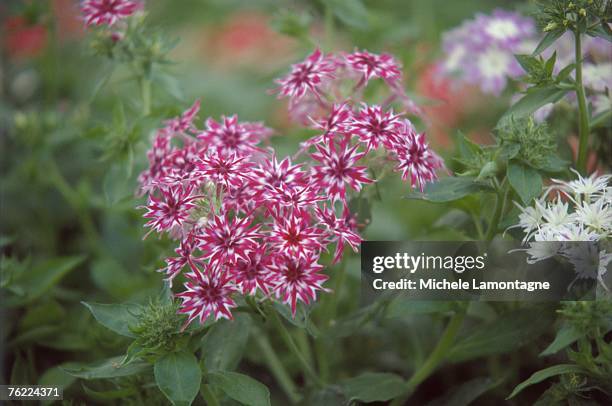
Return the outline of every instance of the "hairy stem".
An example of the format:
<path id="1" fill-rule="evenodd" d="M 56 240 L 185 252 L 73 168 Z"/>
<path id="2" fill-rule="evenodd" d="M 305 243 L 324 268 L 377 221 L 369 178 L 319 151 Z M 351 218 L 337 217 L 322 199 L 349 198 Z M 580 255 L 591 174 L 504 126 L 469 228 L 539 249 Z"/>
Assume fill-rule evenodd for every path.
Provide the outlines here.
<path id="1" fill-rule="evenodd" d="M 445 358 L 453 343 L 458 333 L 463 321 L 465 313 L 463 309 L 456 312 L 452 317 L 436 346 L 423 364 L 412 376 L 406 384 L 405 392 L 397 398 L 392 401 L 391 406 L 398 406 L 404 404 L 417 387 L 427 378 L 431 375 Z"/>
<path id="2" fill-rule="evenodd" d="M 278 383 L 292 404 L 296 404 L 300 401 L 301 397 L 296 386 L 280 360 L 274 351 L 266 336 L 262 332 L 254 335 L 256 344 L 257 344 L 265 360 L 268 367 Z"/>
<path id="3" fill-rule="evenodd" d="M 581 34 L 577 30 L 574 34 L 575 36 L 575 78 L 576 92 L 578 103 L 578 115 L 579 125 L 578 129 L 579 137 L 579 145 L 577 161 L 577 168 L 580 173 L 585 174 L 586 172 L 589 132 L 589 115 L 586 100 L 585 92 L 582 75 L 582 55 Z"/>
<path id="4" fill-rule="evenodd" d="M 304 373 L 312 383 L 319 387 L 324 387 L 323 383 L 311 366 L 300 351 L 292 337 L 280 318 L 277 312 L 272 308 L 268 306 L 267 313 L 271 321 L 280 334 L 282 339 L 298 361 Z"/>

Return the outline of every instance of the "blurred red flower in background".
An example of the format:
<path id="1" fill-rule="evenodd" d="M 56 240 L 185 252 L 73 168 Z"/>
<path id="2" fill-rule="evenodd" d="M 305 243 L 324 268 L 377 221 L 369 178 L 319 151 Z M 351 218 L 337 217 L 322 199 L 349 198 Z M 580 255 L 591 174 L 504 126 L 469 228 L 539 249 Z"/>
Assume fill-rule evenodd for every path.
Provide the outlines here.
<path id="1" fill-rule="evenodd" d="M 255 11 L 241 11 L 233 14 L 221 24 L 211 28 L 209 32 L 201 33 L 201 38 L 206 38 L 204 45 L 203 54 L 213 62 L 225 68 L 244 66 L 257 66 L 267 69 L 271 65 L 284 65 L 292 56 L 292 52 L 295 47 L 295 41 L 274 31 L 270 26 L 270 17 Z"/>
<path id="2" fill-rule="evenodd" d="M 38 56 L 42 51 L 46 45 L 48 39 L 48 35 L 46 27 L 39 23 L 30 23 L 24 17 L 19 15 L 7 17 L 2 26 L 3 36 L 3 45 L 7 52 L 10 59 L 21 60 L 28 59 Z"/>
<path id="3" fill-rule="evenodd" d="M 417 84 L 417 92 L 425 97 L 433 100 L 432 104 L 422 106 L 424 112 L 431 122 L 428 133 L 434 144 L 446 147 L 450 146 L 452 142 L 449 132 L 460 120 L 463 114 L 469 109 L 470 101 L 473 98 L 475 91 L 466 85 L 457 86 L 451 79 L 442 75 L 437 65 L 431 64 L 426 66 L 420 75 Z"/>

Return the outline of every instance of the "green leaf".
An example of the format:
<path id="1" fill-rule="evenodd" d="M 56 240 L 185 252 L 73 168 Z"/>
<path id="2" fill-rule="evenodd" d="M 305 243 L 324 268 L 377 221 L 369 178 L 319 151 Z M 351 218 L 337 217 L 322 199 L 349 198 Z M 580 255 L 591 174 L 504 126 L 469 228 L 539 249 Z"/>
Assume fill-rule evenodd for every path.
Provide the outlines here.
<path id="1" fill-rule="evenodd" d="M 75 377 L 85 379 L 100 379 L 121 377 L 128 376 L 140 373 L 149 368 L 149 365 L 143 362 L 134 362 L 127 365 L 122 365 L 123 356 L 118 356 L 91 364 L 78 363 L 74 362 L 64 364 L 60 366 L 67 373 Z"/>
<path id="2" fill-rule="evenodd" d="M 531 342 L 545 332 L 554 320 L 554 311 L 548 308 L 530 307 L 509 312 L 502 315 L 493 322 L 480 324 L 473 331 L 456 342 L 449 352 L 448 359 L 454 362 L 459 362 L 484 356 L 509 352 Z"/>
<path id="3" fill-rule="evenodd" d="M 341 0 L 324 0 L 325 6 L 330 8 L 336 17 L 345 24 L 351 27 L 359 29 L 363 29 L 368 27 L 368 11 L 361 0 L 353 0 L 349 1 Z"/>
<path id="4" fill-rule="evenodd" d="M 463 383 L 453 388 L 445 395 L 430 402 L 425 406 L 442 406 L 446 405 L 461 406 L 467 406 L 469 405 L 486 392 L 500 384 L 503 380 L 498 380 L 496 381 L 489 377 L 479 377 Z"/>
<path id="5" fill-rule="evenodd" d="M 99 391 L 93 389 L 89 387 L 82 383 L 83 389 L 86 395 L 92 399 L 102 402 L 115 399 L 121 399 L 135 394 L 136 392 L 135 388 L 131 387 L 124 388 L 115 390 Z"/>
<path id="6" fill-rule="evenodd" d="M 562 69 L 560 71 L 556 78 L 557 81 L 560 82 L 564 80 L 574 71 L 575 67 L 575 63 L 571 63 Z"/>
<path id="7" fill-rule="evenodd" d="M 570 162 L 563 159 L 556 155 L 550 155 L 545 158 L 545 162 L 539 165 L 539 168 L 544 171 L 553 173 L 565 171 L 570 163 Z"/>
<path id="8" fill-rule="evenodd" d="M 31 382 L 30 373 L 30 369 L 27 360 L 23 356 L 21 352 L 18 352 L 15 357 L 11 371 L 10 379 L 9 383 L 16 385 L 27 385 Z"/>
<path id="9" fill-rule="evenodd" d="M 292 324 L 302 329 L 306 329 L 311 336 L 318 337 L 319 331 L 312 321 L 310 319 L 310 307 L 302 304 L 298 304 L 295 316 L 293 316 L 291 310 L 288 306 L 278 302 L 274 302 L 273 307 L 274 305 L 275 310 L 288 321 Z"/>
<path id="10" fill-rule="evenodd" d="M 147 352 L 147 350 L 141 346 L 138 340 L 134 340 L 128 347 L 126 351 L 126 355 L 122 361 L 122 365 L 126 365 L 134 361 Z"/>
<path id="11" fill-rule="evenodd" d="M 211 385 L 220 389 L 229 397 L 243 404 L 251 406 L 270 406 L 270 394 L 268 388 L 263 384 L 249 376 L 234 372 L 224 371 L 216 371 L 208 374 L 208 380 Z"/>
<path id="12" fill-rule="evenodd" d="M 398 296 L 391 301 L 385 310 L 385 316 L 389 318 L 401 318 L 409 315 L 422 314 L 447 314 L 451 312 L 456 308 L 453 302 L 445 301 L 418 301 L 412 300 Z"/>
<path id="13" fill-rule="evenodd" d="M 117 261 L 113 258 L 109 257 L 104 257 L 93 262 L 90 268 L 90 274 L 93 281 L 99 289 L 108 293 L 118 301 L 122 301 L 128 298 L 135 292 L 143 289 L 146 282 L 140 273 L 129 272 Z"/>
<path id="14" fill-rule="evenodd" d="M 550 58 L 545 62 L 545 67 L 547 75 L 547 77 L 551 77 L 553 72 L 555 63 L 556 63 L 557 55 L 556 51 L 554 51 Z"/>
<path id="15" fill-rule="evenodd" d="M 507 167 L 507 177 L 510 184 L 520 197 L 524 204 L 528 204 L 533 199 L 541 194 L 543 185 L 541 175 L 534 169 L 521 163 L 514 161 L 510 161 Z"/>
<path id="16" fill-rule="evenodd" d="M 242 358 L 247 343 L 251 326 L 251 320 L 249 316 L 245 314 L 237 314 L 234 320 L 221 320 L 217 322 L 211 327 L 202 341 L 202 353 L 206 363 L 206 367 L 208 371 L 221 370 L 234 370 Z"/>
<path id="17" fill-rule="evenodd" d="M 134 338 L 136 336 L 130 331 L 129 326 L 137 324 L 137 319 L 136 315 L 141 309 L 139 305 L 131 304 L 105 304 L 80 302 L 87 307 L 98 322 L 118 334 L 128 337 Z"/>
<path id="18" fill-rule="evenodd" d="M 495 161 L 490 161 L 485 164 L 482 168 L 479 174 L 476 178 L 475 180 L 478 181 L 486 180 L 486 179 L 494 177 L 499 169 Z"/>
<path id="19" fill-rule="evenodd" d="M 610 127 L 612 126 L 612 109 L 608 109 L 597 114 L 591 118 L 590 123 L 590 128 L 593 129 L 597 128 L 601 126 Z"/>
<path id="20" fill-rule="evenodd" d="M 512 142 L 513 143 L 507 142 L 502 145 L 500 151 L 500 158 L 506 161 L 515 158 L 519 152 L 521 147 L 520 143 Z"/>
<path id="21" fill-rule="evenodd" d="M 64 388 L 64 389 L 68 387 L 75 381 L 75 377 L 67 373 L 60 367 L 53 367 L 46 370 L 40 377 L 38 381 L 38 385 L 47 386 L 58 386 Z"/>
<path id="22" fill-rule="evenodd" d="M 555 103 L 565 96 L 570 91 L 567 89 L 559 89 L 555 87 L 546 87 L 544 88 L 530 88 L 526 95 L 510 107 L 510 108 L 500 119 L 497 125 L 497 128 L 504 126 L 509 122 L 511 117 L 518 118 L 527 117 L 543 106 L 550 103 Z"/>
<path id="23" fill-rule="evenodd" d="M 345 380 L 340 383 L 346 396 L 352 401 L 372 402 L 381 401 L 387 401 L 400 395 L 405 391 L 406 385 L 405 381 L 400 376 L 390 373 L 366 372 L 356 377 Z"/>
<path id="24" fill-rule="evenodd" d="M 310 26 L 312 20 L 310 15 L 304 12 L 299 13 L 288 10 L 284 10 L 274 15 L 271 25 L 274 30 L 282 34 L 303 40 L 308 38 L 309 34 Z"/>
<path id="25" fill-rule="evenodd" d="M 559 29 L 549 32 L 544 36 L 535 49 L 532 54 L 534 56 L 538 55 L 548 48 L 551 45 L 559 38 L 563 35 L 564 31 Z"/>
<path id="26" fill-rule="evenodd" d="M 527 387 L 536 384 L 554 376 L 566 374 L 571 373 L 583 373 L 585 372 L 583 368 L 577 365 L 573 364 L 560 364 L 538 371 L 533 374 L 526 380 L 516 386 L 512 392 L 506 399 L 511 399 Z"/>
<path id="27" fill-rule="evenodd" d="M 594 37 L 599 37 L 604 39 L 610 42 L 612 42 L 612 30 L 606 21 L 602 20 L 600 25 L 595 28 L 588 31 L 587 34 Z"/>
<path id="28" fill-rule="evenodd" d="M 26 304 L 38 298 L 58 283 L 66 274 L 74 269 L 85 260 L 85 256 L 71 256 L 69 257 L 58 257 L 38 263 L 19 275 L 14 282 L 14 284 L 20 286 L 24 292 L 24 296 L 12 298 L 6 301 L 5 305 L 9 306 L 22 305 Z"/>
<path id="29" fill-rule="evenodd" d="M 536 57 L 531 55 L 518 54 L 514 55 L 516 60 L 517 60 L 522 68 L 529 74 L 536 72 L 539 68 L 541 64 L 540 60 Z"/>
<path id="30" fill-rule="evenodd" d="M 554 354 L 570 345 L 577 340 L 582 337 L 587 333 L 577 329 L 571 325 L 566 324 L 561 327 L 552 343 L 543 351 L 540 354 L 540 356 L 545 356 Z"/>
<path id="31" fill-rule="evenodd" d="M 201 384 L 202 376 L 198 361 L 192 353 L 186 352 L 177 352 L 168 354 L 157 360 L 154 366 L 154 372 L 155 380 L 159 388 L 170 401 L 176 406 L 190 405 L 193 401 L 198 393 Z"/>
<path id="32" fill-rule="evenodd" d="M 479 144 L 475 143 L 469 139 L 461 133 L 459 133 L 457 139 L 457 143 L 459 150 L 460 155 L 462 159 L 468 161 L 476 157 L 482 156 L 482 148 Z"/>
<path id="33" fill-rule="evenodd" d="M 457 200 L 473 193 L 484 191 L 492 192 L 493 190 L 488 184 L 480 182 L 476 182 L 474 178 L 466 177 L 446 177 L 432 183 L 427 184 L 423 192 L 412 191 L 405 197 L 409 199 L 420 199 L 432 202 L 443 203 Z"/>

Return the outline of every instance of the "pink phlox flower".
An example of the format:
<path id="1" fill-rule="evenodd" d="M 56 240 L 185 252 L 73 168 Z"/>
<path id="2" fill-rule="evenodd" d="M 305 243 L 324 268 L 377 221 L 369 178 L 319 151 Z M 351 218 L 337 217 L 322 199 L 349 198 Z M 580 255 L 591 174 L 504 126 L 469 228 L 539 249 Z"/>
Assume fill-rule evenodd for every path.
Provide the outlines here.
<path id="1" fill-rule="evenodd" d="M 321 285 L 328 279 L 328 276 L 322 273 L 323 266 L 317 263 L 318 259 L 317 255 L 311 253 L 304 257 L 299 257 L 284 255 L 280 255 L 274 258 L 272 267 L 275 282 L 274 291 L 277 297 L 284 303 L 290 306 L 293 316 L 295 316 L 297 308 L 297 302 L 300 301 L 307 305 L 316 299 L 317 291 L 329 291 Z"/>
<path id="2" fill-rule="evenodd" d="M 243 218 L 234 217 L 231 221 L 225 213 L 216 216 L 208 221 L 206 225 L 196 237 L 199 241 L 199 246 L 205 253 L 205 257 L 212 262 L 223 264 L 234 263 L 240 258 L 247 258 L 246 252 L 254 248 L 258 244 L 257 239 L 264 236 L 260 231 L 261 225 L 257 225 L 251 226 L 253 219 L 250 215 Z"/>
<path id="3" fill-rule="evenodd" d="M 142 7 L 142 3 L 139 1 L 127 0 L 86 0 L 81 2 L 81 11 L 84 17 L 87 26 L 96 25 L 105 25 L 112 26 L 119 20 L 127 17 L 131 15 Z"/>
<path id="4" fill-rule="evenodd" d="M 367 51 L 360 51 L 356 50 L 351 54 L 345 56 L 346 65 L 352 70 L 363 74 L 360 84 L 366 85 L 371 78 L 378 77 L 384 79 L 389 85 L 395 85 L 401 78 L 401 67 L 394 57 L 389 54 L 384 53 L 379 55 L 371 53 Z"/>
<path id="5" fill-rule="evenodd" d="M 149 168 L 143 171 L 138 177 L 139 189 L 139 195 L 151 192 L 154 188 L 155 181 L 164 176 L 164 174 L 167 170 L 164 164 L 166 157 L 171 154 L 174 150 L 171 144 L 171 135 L 167 130 L 163 129 L 156 132 L 151 149 L 147 152 L 147 156 L 149 163 Z"/>
<path id="6" fill-rule="evenodd" d="M 274 220 L 270 226 L 267 240 L 272 250 L 280 254 L 293 256 L 306 257 L 312 252 L 319 253 L 324 247 L 324 241 L 323 231 L 312 224 L 305 211 L 283 210 L 275 214 Z"/>
<path id="7" fill-rule="evenodd" d="M 320 201 L 326 200 L 326 197 L 319 194 L 319 187 L 316 183 L 304 184 L 289 184 L 285 183 L 280 186 L 270 188 L 267 194 L 268 200 L 268 209 L 290 208 L 294 210 L 305 210 L 313 206 Z"/>
<path id="8" fill-rule="evenodd" d="M 151 232 L 155 231 L 159 233 L 168 232 L 180 228 L 189 217 L 191 211 L 197 204 L 193 202 L 203 196 L 194 194 L 195 188 L 191 186 L 173 186 L 175 187 L 161 188 L 159 190 L 161 197 L 157 197 L 154 193 L 149 195 L 147 206 L 140 206 L 148 211 L 142 217 L 150 219 L 145 225 L 145 227 L 152 227 L 145 237 Z"/>
<path id="9" fill-rule="evenodd" d="M 352 134 L 356 135 L 362 143 L 364 143 L 368 152 L 373 149 L 377 149 L 381 145 L 389 149 L 397 140 L 399 131 L 401 129 L 400 114 L 394 114 L 392 110 L 388 111 L 384 111 L 382 107 L 377 105 L 371 106 L 364 104 L 359 113 L 354 118 L 351 130 Z"/>
<path id="10" fill-rule="evenodd" d="M 245 258 L 240 258 L 228 269 L 235 283 L 243 295 L 255 295 L 258 289 L 262 291 L 265 295 L 269 294 L 271 289 L 274 285 L 273 277 L 274 275 L 271 270 L 272 262 L 272 256 L 267 251 L 264 245 L 260 245 L 256 248 L 250 249 L 245 252 Z"/>
<path id="11" fill-rule="evenodd" d="M 346 188 L 345 183 L 357 191 L 361 190 L 362 185 L 374 182 L 366 176 L 367 166 L 356 166 L 357 161 L 367 154 L 364 152 L 358 152 L 359 143 L 351 146 L 345 137 L 337 147 L 335 141 L 325 145 L 316 145 L 316 152 L 311 154 L 312 158 L 320 163 L 312 168 L 314 180 L 332 201 L 341 201 L 346 202 Z"/>
<path id="12" fill-rule="evenodd" d="M 180 132 L 195 131 L 196 129 L 193 122 L 198 113 L 200 109 L 201 104 L 199 99 L 194 102 L 194 104 L 179 116 L 165 122 L 166 126 L 170 131 L 175 132 Z"/>
<path id="13" fill-rule="evenodd" d="M 165 260 L 167 266 L 157 271 L 166 273 L 166 280 L 172 284 L 173 279 L 180 273 L 187 264 L 192 266 L 192 256 L 198 245 L 193 231 L 187 234 L 181 241 L 179 246 L 174 251 L 177 256 L 170 257 Z"/>
<path id="14" fill-rule="evenodd" d="M 434 181 L 437 177 L 437 170 L 444 168 L 443 160 L 432 150 L 426 142 L 424 134 L 417 134 L 414 130 L 411 125 L 405 124 L 399 142 L 395 144 L 393 152 L 398 163 L 396 170 L 402 172 L 402 179 L 406 180 L 410 177 L 410 184 L 412 188 L 418 186 L 421 191 L 423 190 L 425 183 Z"/>
<path id="15" fill-rule="evenodd" d="M 333 263 L 339 262 L 342 257 L 345 245 L 347 244 L 352 248 L 354 252 L 358 252 L 359 247 L 362 240 L 360 236 L 356 231 L 356 226 L 349 211 L 345 206 L 344 212 L 342 217 L 337 217 L 333 210 L 325 205 L 322 208 L 318 206 L 315 210 L 317 217 L 327 228 L 330 242 L 336 242 L 336 249 L 334 254 Z"/>
<path id="16" fill-rule="evenodd" d="M 218 154 L 228 155 L 232 154 L 245 155 L 251 154 L 255 150 L 259 150 L 256 146 L 264 139 L 270 136 L 273 131 L 259 123 L 239 123 L 237 115 L 227 117 L 223 116 L 220 123 L 211 118 L 206 121 L 206 130 L 199 134 L 198 138 L 202 140 L 209 146 L 215 149 Z"/>
<path id="17" fill-rule="evenodd" d="M 248 161 L 246 156 L 242 156 L 235 154 L 217 154 L 213 152 L 206 155 L 199 159 L 197 163 L 198 171 L 208 179 L 216 184 L 222 184 L 228 187 L 238 187 L 252 179 L 251 175 L 253 164 Z"/>
<path id="18" fill-rule="evenodd" d="M 313 53 L 306 58 L 303 62 L 292 65 L 290 73 L 282 78 L 275 80 L 280 86 L 275 90 L 279 93 L 279 97 L 290 97 L 292 102 L 301 98 L 308 92 L 314 95 L 318 98 L 320 97 L 320 88 L 325 79 L 329 79 L 333 78 L 336 68 L 335 64 L 331 58 L 326 56 L 317 48 Z"/>
<path id="19" fill-rule="evenodd" d="M 268 192 L 275 188 L 290 187 L 296 185 L 306 185 L 305 174 L 302 170 L 302 164 L 292 165 L 291 158 L 287 157 L 279 162 L 274 152 L 270 157 L 262 161 L 258 166 L 253 169 L 252 183 L 254 188 L 263 192 Z"/>
<path id="20" fill-rule="evenodd" d="M 184 285 L 186 290 L 176 295 L 182 301 L 178 313 L 187 314 L 188 318 L 183 327 L 184 330 L 194 319 L 198 318 L 202 324 L 212 315 L 216 321 L 221 318 L 233 319 L 230 309 L 237 305 L 231 297 L 237 290 L 229 274 L 215 265 L 204 263 L 202 270 L 194 265 L 191 272 L 186 274 L 188 280 Z"/>

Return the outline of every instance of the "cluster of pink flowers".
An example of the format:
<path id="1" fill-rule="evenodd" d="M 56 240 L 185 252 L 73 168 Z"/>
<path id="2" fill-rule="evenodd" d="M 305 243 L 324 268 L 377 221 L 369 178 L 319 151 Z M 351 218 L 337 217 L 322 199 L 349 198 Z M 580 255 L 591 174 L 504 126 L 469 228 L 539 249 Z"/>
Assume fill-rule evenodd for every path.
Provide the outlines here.
<path id="1" fill-rule="evenodd" d="M 96 26 L 103 25 L 112 26 L 118 21 L 123 19 L 133 14 L 138 10 L 142 8 L 142 2 L 138 0 L 83 0 L 81 3 L 81 11 L 84 17 L 87 26 L 96 25 Z"/>
<path id="2" fill-rule="evenodd" d="M 278 94 L 290 98 L 290 108 L 308 112 L 308 121 L 317 134 L 302 145 L 300 155 L 280 159 L 265 143 L 274 132 L 260 123 L 242 122 L 235 116 L 206 120 L 204 130 L 193 125 L 201 104 L 197 102 L 180 116 L 167 122 L 156 134 L 148 157 L 150 166 L 139 177 L 141 193 L 148 195 L 145 217 L 150 230 L 177 240 L 179 245 L 162 270 L 170 282 L 185 269 L 185 290 L 176 296 L 182 300 L 180 312 L 188 315 L 188 323 L 197 318 L 202 322 L 209 318 L 232 318 L 231 311 L 240 295 L 274 298 L 288 305 L 295 315 L 298 302 L 312 303 L 328 278 L 319 262 L 322 253 L 333 250 L 333 262 L 340 261 L 347 246 L 357 251 L 361 240 L 356 219 L 349 209 L 350 196 L 375 181 L 368 174 L 367 158 L 377 152 L 371 161 L 381 165 L 391 163 L 414 188 L 436 179 L 436 172 L 444 163 L 429 147 L 423 134 L 418 134 L 408 119 L 390 109 L 389 104 L 394 101 L 407 103 L 401 87 L 401 68 L 392 56 L 358 52 L 338 57 L 317 50 L 302 63 L 294 65 L 288 75 L 278 80 Z M 391 94 L 382 105 L 368 105 L 359 101 L 361 89 L 376 78 L 381 78 Z M 349 95 L 341 95 L 339 83 L 348 80 L 355 82 Z M 317 108 L 305 110 L 299 107 L 306 100 L 315 101 Z"/>

